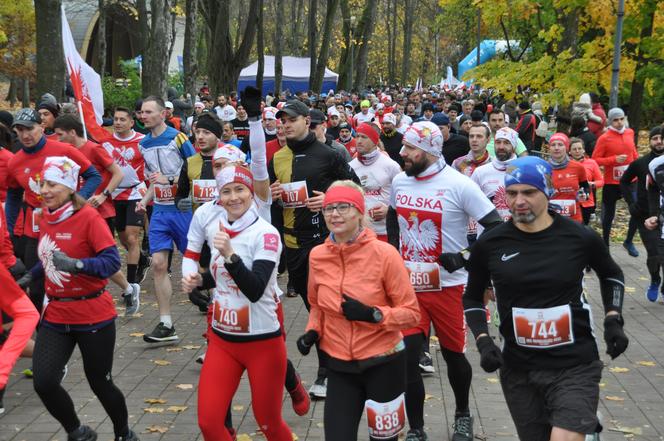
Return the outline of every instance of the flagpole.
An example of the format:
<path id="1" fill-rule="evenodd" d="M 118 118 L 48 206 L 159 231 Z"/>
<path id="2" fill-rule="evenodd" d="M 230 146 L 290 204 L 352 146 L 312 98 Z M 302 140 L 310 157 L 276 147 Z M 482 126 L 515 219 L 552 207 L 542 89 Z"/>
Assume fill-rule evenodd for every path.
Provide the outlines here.
<path id="1" fill-rule="evenodd" d="M 77 104 L 79 116 L 80 117 L 83 129 L 83 136 L 86 141 L 88 140 L 86 127 L 83 115 L 83 111 L 82 104 L 80 100 L 77 100 Z"/>

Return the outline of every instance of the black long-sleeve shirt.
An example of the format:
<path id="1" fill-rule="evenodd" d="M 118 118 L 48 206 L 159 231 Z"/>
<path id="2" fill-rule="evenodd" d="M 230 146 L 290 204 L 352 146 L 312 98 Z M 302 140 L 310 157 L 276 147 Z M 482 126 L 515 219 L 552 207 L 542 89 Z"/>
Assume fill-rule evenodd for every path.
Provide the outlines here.
<path id="1" fill-rule="evenodd" d="M 551 212 L 554 220 L 549 227 L 539 232 L 529 233 L 520 230 L 511 222 L 506 222 L 481 235 L 473 246 L 469 262 L 469 278 L 463 300 L 467 321 L 474 335 L 488 332 L 483 302 L 483 295 L 488 283 L 492 280 L 500 321 L 500 332 L 505 340 L 503 355 L 506 366 L 524 370 L 565 368 L 599 359 L 598 347 L 592 330 L 590 305 L 584 301 L 582 283 L 585 265 L 590 265 L 599 276 L 603 302 L 606 310 L 621 311 L 624 289 L 624 277 L 620 268 L 611 257 L 600 236 L 588 227 Z M 524 347 L 528 342 L 515 337 L 514 308 L 543 309 L 557 306 L 569 306 L 573 339 L 571 343 L 545 349 Z M 549 327 L 534 326 L 533 336 L 553 338 L 564 333 L 563 322 L 557 322 L 555 330 Z M 527 333 L 532 330 L 526 326 Z"/>
<path id="2" fill-rule="evenodd" d="M 648 217 L 649 212 L 648 197 L 648 190 L 646 186 L 648 173 L 649 175 L 648 165 L 657 156 L 650 152 L 630 163 L 620 180 L 620 188 L 623 196 L 628 205 L 636 203 L 636 207 L 640 215 L 644 218 Z M 631 183 L 636 178 L 637 180 L 637 196 L 635 200 L 632 194 Z"/>

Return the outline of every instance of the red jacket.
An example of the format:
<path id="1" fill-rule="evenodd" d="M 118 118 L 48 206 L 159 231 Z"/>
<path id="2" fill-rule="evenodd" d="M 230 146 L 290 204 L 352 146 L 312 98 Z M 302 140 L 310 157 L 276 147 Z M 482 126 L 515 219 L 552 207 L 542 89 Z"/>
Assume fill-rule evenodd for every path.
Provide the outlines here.
<path id="1" fill-rule="evenodd" d="M 352 243 L 337 244 L 329 238 L 311 251 L 309 264 L 308 297 L 311 306 L 307 330 L 316 330 L 320 338 L 320 348 L 334 358 L 346 361 L 367 359 L 388 353 L 403 339 L 401 331 L 418 325 L 420 316 L 418 303 L 406 268 L 397 250 L 387 243 L 379 241 L 372 230 L 365 228 Z M 369 306 L 377 307 L 383 314 L 383 320 L 377 324 L 347 320 L 342 312 L 343 293 Z"/>
<path id="2" fill-rule="evenodd" d="M 604 171 L 604 185 L 608 184 L 619 185 L 620 178 L 629 164 L 638 158 L 638 155 L 634 141 L 634 133 L 632 129 L 626 128 L 622 134 L 610 129 L 608 130 L 598 138 L 592 157 Z M 628 159 L 621 163 L 616 162 L 616 156 L 626 154 Z"/>
<path id="3" fill-rule="evenodd" d="M 591 190 L 586 201 L 579 203 L 583 207 L 595 207 L 594 193 L 592 190 L 593 188 L 597 189 L 604 186 L 604 181 L 599 167 L 596 161 L 590 158 L 585 158 L 579 161 L 585 168 L 587 181 L 591 188 Z"/>
<path id="4" fill-rule="evenodd" d="M 607 117 L 605 112 L 600 103 L 596 103 L 592 105 L 592 112 L 601 118 L 601 122 L 588 121 L 587 124 L 588 129 L 598 138 L 601 136 L 604 131 L 605 126 Z"/>

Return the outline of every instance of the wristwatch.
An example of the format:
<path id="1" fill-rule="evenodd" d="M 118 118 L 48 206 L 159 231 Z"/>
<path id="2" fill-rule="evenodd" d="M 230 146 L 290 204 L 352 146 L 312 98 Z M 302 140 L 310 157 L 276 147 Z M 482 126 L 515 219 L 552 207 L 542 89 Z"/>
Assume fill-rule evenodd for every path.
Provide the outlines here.
<path id="1" fill-rule="evenodd" d="M 112 194 L 110 190 L 106 189 L 105 189 L 102 194 L 108 198 L 109 196 L 110 198 Z"/>
<path id="2" fill-rule="evenodd" d="M 374 307 L 372 312 L 372 316 L 375 323 L 379 323 L 382 321 L 383 317 L 383 315 L 380 309 Z"/>
<path id="3" fill-rule="evenodd" d="M 78 259 L 77 259 L 75 263 L 76 270 L 78 271 L 82 271 L 84 268 L 84 264 L 82 260 Z"/>
<path id="4" fill-rule="evenodd" d="M 234 264 L 240 261 L 240 257 L 236 254 L 234 253 L 229 256 L 224 258 L 225 263 L 228 264 Z"/>

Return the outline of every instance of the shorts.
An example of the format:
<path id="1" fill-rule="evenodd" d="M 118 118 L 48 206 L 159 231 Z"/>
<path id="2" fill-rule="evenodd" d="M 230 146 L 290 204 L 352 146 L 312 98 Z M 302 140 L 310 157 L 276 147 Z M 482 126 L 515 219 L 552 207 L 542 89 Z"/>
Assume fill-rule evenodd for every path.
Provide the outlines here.
<path id="1" fill-rule="evenodd" d="M 150 254 L 166 250 L 173 250 L 173 242 L 182 254 L 186 251 L 187 241 L 187 235 L 192 216 L 192 212 L 170 211 L 154 211 L 151 220 L 148 231 L 150 250 Z"/>
<path id="2" fill-rule="evenodd" d="M 596 414 L 599 400 L 599 385 L 603 365 L 601 361 L 597 360 L 590 363 L 577 365 L 566 369 L 539 370 L 525 371 L 503 367 L 500 371 L 500 379 L 505 398 L 520 439 L 530 441 L 548 441 L 553 426 L 574 432 L 585 434 L 591 434 L 598 431 L 599 422 Z"/>
<path id="3" fill-rule="evenodd" d="M 143 227 L 145 222 L 145 215 L 142 213 L 136 213 L 135 209 L 136 205 L 139 200 L 117 200 L 113 202 L 116 211 L 115 224 L 116 229 L 119 233 L 125 231 L 127 226 L 132 226 Z"/>
<path id="4" fill-rule="evenodd" d="M 113 217 L 104 218 L 104 219 L 112 235 L 115 235 L 115 218 Z"/>
<path id="5" fill-rule="evenodd" d="M 404 336 L 412 335 L 418 333 L 428 334 L 432 322 L 441 347 L 457 353 L 465 353 L 466 347 L 466 325 L 462 302 L 464 284 L 450 287 L 443 287 L 441 291 L 431 292 L 416 292 L 421 316 L 420 322 L 416 327 L 403 331 Z"/>

